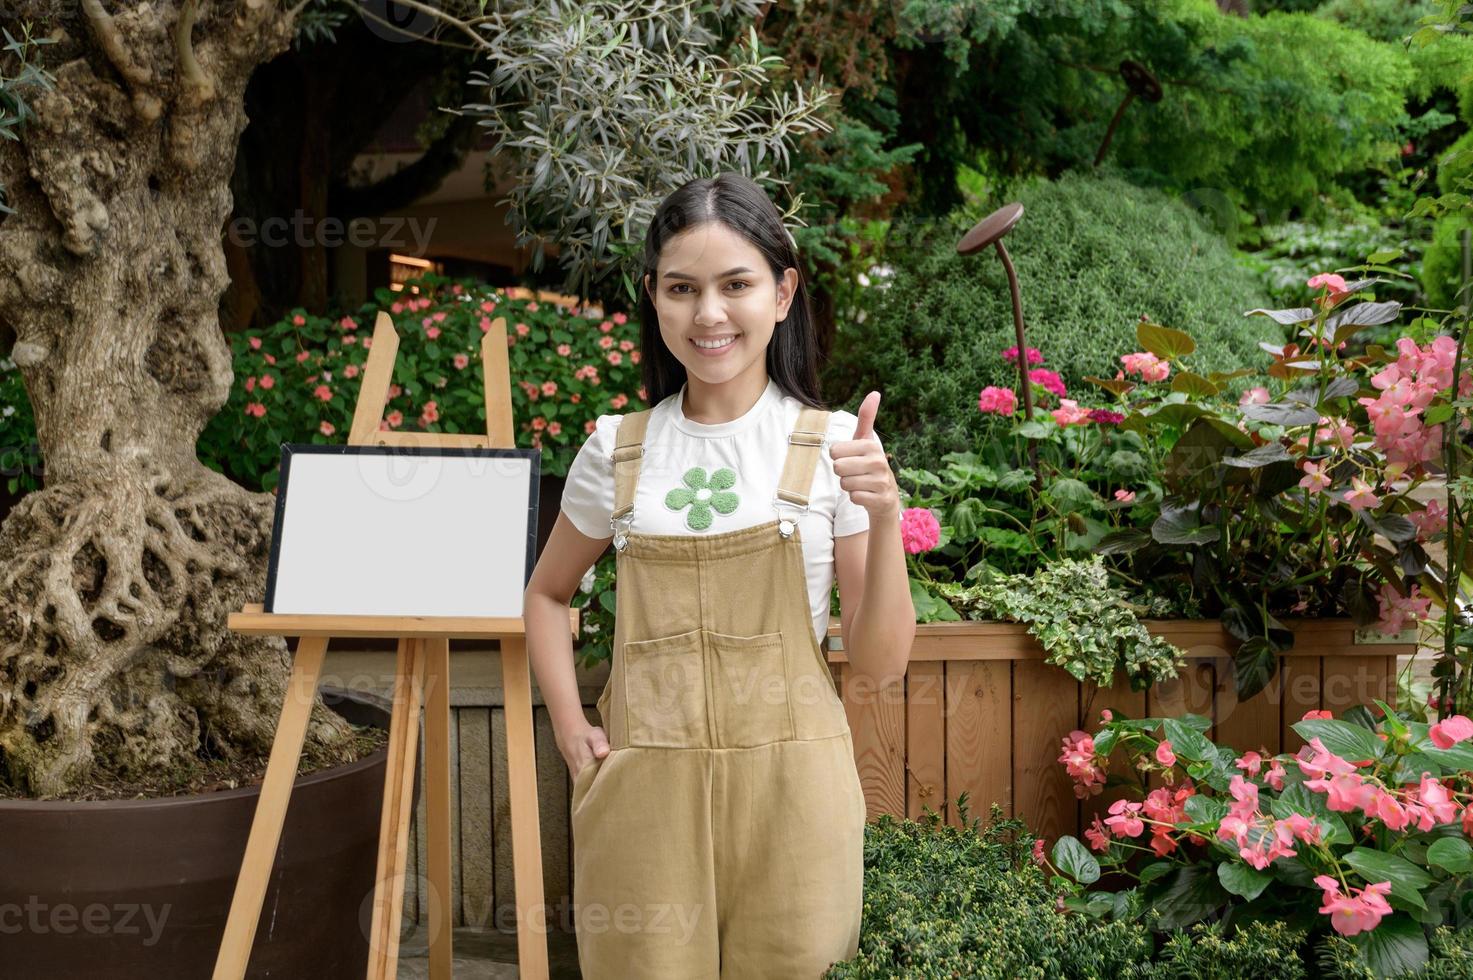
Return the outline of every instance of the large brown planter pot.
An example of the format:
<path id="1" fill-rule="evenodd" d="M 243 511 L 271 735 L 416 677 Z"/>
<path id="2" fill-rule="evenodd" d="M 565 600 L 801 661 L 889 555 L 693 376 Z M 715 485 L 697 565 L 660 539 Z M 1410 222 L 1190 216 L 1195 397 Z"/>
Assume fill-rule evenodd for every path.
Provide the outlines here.
<path id="1" fill-rule="evenodd" d="M 0 801 L 0 976 L 123 980 L 209 977 L 213 967 L 259 794 L 257 787 L 164 799 L 90 802 Z M 383 749 L 357 762 L 297 778 L 256 934 L 249 977 L 361 978 L 366 974 L 368 920 L 375 868 L 386 754 Z M 352 722 L 387 728 L 389 716 L 384 701 L 368 694 L 324 691 L 324 700 Z"/>
<path id="2" fill-rule="evenodd" d="M 919 624 L 904 683 L 879 689 L 851 669 L 843 650 L 837 620 L 831 619 L 828 653 L 853 731 L 856 759 L 871 819 L 885 813 L 919 820 L 928 808 L 957 825 L 957 798 L 967 792 L 970 816 L 986 819 L 992 802 L 1045 837 L 1080 833 L 1113 799 L 1109 793 L 1079 802 L 1059 758 L 1062 738 L 1074 729 L 1096 730 L 1102 708 L 1130 718 L 1196 715 L 1210 718 L 1209 738 L 1242 751 L 1295 752 L 1304 743 L 1292 727 L 1310 709 L 1341 711 L 1376 698 L 1396 703 L 1396 657 L 1414 653 L 1414 643 L 1363 634 L 1344 618 L 1287 622 L 1296 635 L 1293 650 L 1279 658 L 1277 675 L 1264 691 L 1243 703 L 1236 698 L 1232 659 L 1237 644 L 1216 621 L 1146 621 L 1149 630 L 1185 650 L 1186 666 L 1176 679 L 1136 692 L 1125 679 L 1105 689 L 1077 681 L 1061 668 L 1045 663 L 1045 653 L 1021 625 L 974 621 Z"/>

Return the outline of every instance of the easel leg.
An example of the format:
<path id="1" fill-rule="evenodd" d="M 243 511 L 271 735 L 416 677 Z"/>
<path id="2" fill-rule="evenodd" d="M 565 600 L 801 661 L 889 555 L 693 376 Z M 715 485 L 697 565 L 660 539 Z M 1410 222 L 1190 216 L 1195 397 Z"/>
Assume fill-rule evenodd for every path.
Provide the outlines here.
<path id="1" fill-rule="evenodd" d="M 244 977 L 281 834 L 328 643 L 326 637 L 301 637 L 294 655 L 293 664 L 266 771 L 214 971 L 214 980 L 239 980 Z"/>
<path id="2" fill-rule="evenodd" d="M 371 980 L 393 980 L 396 973 L 402 910 L 409 823 L 419 726 L 419 714 L 423 688 L 423 659 L 420 640 L 400 639 L 398 650 L 374 896 L 367 977 Z"/>
<path id="3" fill-rule="evenodd" d="M 451 836 L 452 830 L 449 743 L 450 705 L 449 641 L 444 637 L 422 641 L 425 654 L 425 779 L 428 862 L 427 887 L 428 899 L 429 980 L 452 980 L 452 951 L 453 895 L 451 887 Z"/>
<path id="4" fill-rule="evenodd" d="M 543 887 L 543 872 L 540 847 L 540 822 L 536 780 L 535 749 L 529 668 L 524 638 L 507 638 L 500 640 L 507 737 L 509 782 L 508 786 L 512 825 L 514 876 L 517 910 L 519 976 L 524 980 L 548 980 L 547 924 Z"/>

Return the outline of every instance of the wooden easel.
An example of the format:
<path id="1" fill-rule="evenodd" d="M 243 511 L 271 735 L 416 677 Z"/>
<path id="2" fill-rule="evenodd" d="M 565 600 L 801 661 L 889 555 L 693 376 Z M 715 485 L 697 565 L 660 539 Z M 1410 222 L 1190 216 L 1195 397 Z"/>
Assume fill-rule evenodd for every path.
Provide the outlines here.
<path id="1" fill-rule="evenodd" d="M 215 980 L 241 980 L 245 974 L 330 637 L 397 637 L 398 646 L 367 972 L 368 980 L 392 980 L 396 975 L 405 867 L 421 703 L 425 711 L 425 771 L 428 907 L 429 973 L 432 980 L 450 980 L 452 974 L 449 722 L 449 639 L 498 639 L 503 671 L 520 975 L 526 980 L 547 980 L 546 920 L 533 921 L 544 908 L 530 680 L 523 618 L 419 617 L 267 614 L 261 604 L 249 604 L 227 618 L 230 629 L 246 634 L 298 637 L 290 679 L 214 973 Z M 505 319 L 496 318 L 482 340 L 487 435 L 398 432 L 379 430 L 400 339 L 389 315 L 379 312 L 347 444 L 427 447 L 514 448 Z M 570 608 L 570 631 L 577 637 L 579 611 Z"/>

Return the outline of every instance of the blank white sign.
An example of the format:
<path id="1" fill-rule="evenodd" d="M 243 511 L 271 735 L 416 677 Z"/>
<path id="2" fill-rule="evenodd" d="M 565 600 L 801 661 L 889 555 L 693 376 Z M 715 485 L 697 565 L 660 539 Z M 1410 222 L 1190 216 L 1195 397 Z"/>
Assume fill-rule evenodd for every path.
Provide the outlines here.
<path id="1" fill-rule="evenodd" d="M 266 612 L 344 615 L 519 617 L 535 554 L 540 450 L 531 449 L 448 449 L 284 444 L 265 602 Z"/>

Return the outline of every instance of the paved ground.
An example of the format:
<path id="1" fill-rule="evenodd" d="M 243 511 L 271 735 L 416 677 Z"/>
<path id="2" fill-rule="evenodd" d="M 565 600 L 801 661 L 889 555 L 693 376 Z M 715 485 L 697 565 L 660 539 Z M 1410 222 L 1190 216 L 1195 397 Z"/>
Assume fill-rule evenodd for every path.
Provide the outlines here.
<path id="1" fill-rule="evenodd" d="M 519 976 L 516 960 L 516 938 L 514 934 L 466 928 L 454 930 L 453 945 L 454 954 L 453 973 L 455 980 L 513 980 Z M 581 980 L 577 959 L 575 938 L 570 934 L 554 932 L 548 936 L 550 980 Z M 398 980 L 428 980 L 427 949 L 422 925 L 412 935 L 401 943 Z"/>

